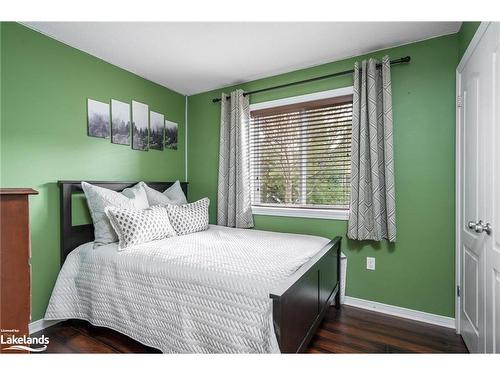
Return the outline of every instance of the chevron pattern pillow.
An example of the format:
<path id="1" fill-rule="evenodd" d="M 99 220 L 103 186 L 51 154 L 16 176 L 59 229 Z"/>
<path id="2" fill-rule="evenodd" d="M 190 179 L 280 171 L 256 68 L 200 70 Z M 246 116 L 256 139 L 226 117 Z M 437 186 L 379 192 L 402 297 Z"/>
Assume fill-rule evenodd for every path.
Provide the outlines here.
<path id="1" fill-rule="evenodd" d="M 167 210 L 164 207 L 156 206 L 149 209 L 142 210 L 111 207 L 106 207 L 105 212 L 108 217 L 113 228 L 117 234 L 119 241 L 118 250 L 125 250 L 133 246 L 153 241 L 175 236 L 177 235 L 170 222 Z"/>
<path id="2" fill-rule="evenodd" d="M 209 198 L 203 198 L 193 203 L 181 205 L 175 205 L 169 204 L 165 206 L 167 210 L 172 226 L 177 234 L 178 235 L 184 235 L 196 232 L 203 231 L 208 229 L 209 217 L 208 209 L 210 204 Z"/>

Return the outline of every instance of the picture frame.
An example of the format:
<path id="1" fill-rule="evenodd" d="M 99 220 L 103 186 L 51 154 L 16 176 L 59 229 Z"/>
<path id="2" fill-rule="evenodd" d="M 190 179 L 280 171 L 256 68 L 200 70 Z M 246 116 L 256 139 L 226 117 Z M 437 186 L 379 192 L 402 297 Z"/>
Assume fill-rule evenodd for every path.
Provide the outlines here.
<path id="1" fill-rule="evenodd" d="M 163 151 L 164 147 L 165 128 L 164 115 L 150 110 L 150 118 L 149 141 L 149 148 L 154 150 L 158 150 Z"/>
<path id="2" fill-rule="evenodd" d="M 87 132 L 88 136 L 92 137 L 101 138 L 110 138 L 110 108 L 109 104 L 103 102 L 88 98 L 87 101 Z"/>
<path id="3" fill-rule="evenodd" d="M 132 149 L 136 150 L 145 151 L 149 151 L 149 108 L 147 104 L 132 100 Z"/>
<path id="4" fill-rule="evenodd" d="M 115 144 L 126 145 L 130 145 L 131 143 L 130 128 L 131 130 L 131 107 L 129 103 L 122 102 L 118 100 L 112 99 L 111 102 L 111 142 Z"/>
<path id="5" fill-rule="evenodd" d="M 165 120 L 165 140 L 164 147 L 168 149 L 177 150 L 178 146 L 178 123 L 169 120 Z"/>

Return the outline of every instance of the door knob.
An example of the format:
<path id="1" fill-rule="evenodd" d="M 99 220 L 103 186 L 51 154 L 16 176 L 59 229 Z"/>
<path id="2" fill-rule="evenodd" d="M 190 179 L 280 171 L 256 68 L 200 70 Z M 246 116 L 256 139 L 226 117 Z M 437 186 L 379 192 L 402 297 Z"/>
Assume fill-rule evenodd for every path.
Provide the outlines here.
<path id="1" fill-rule="evenodd" d="M 477 221 L 479 222 L 469 221 L 467 225 L 469 227 L 468 228 L 473 230 L 477 233 L 480 233 L 485 232 L 489 235 L 491 234 L 492 230 L 491 224 L 490 223 L 486 223 L 486 224 L 481 220 Z"/>
<path id="2" fill-rule="evenodd" d="M 479 221 L 479 222 L 475 224 L 475 228 L 472 229 L 474 229 L 476 233 L 480 233 L 485 232 L 489 235 L 491 234 L 492 230 L 491 224 L 489 223 L 484 224 L 482 220 Z M 470 226 L 470 221 L 469 224 Z"/>

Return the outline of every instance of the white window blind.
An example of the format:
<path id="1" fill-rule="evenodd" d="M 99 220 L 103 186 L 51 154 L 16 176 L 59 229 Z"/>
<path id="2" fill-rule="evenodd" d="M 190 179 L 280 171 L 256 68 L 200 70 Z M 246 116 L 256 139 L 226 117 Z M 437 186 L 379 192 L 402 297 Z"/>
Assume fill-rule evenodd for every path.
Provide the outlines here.
<path id="1" fill-rule="evenodd" d="M 352 117 L 352 95 L 337 97 L 252 111 L 250 125 L 250 153 L 252 192 L 252 205 L 257 206 L 334 209 L 349 210 L 350 188 L 350 168 Z"/>

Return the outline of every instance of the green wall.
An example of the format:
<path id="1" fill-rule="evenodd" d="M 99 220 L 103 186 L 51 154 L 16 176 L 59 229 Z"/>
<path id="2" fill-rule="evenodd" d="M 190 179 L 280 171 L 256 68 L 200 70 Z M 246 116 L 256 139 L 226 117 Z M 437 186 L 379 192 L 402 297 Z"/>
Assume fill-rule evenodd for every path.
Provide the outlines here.
<path id="1" fill-rule="evenodd" d="M 1 155 L 1 187 L 31 187 L 39 191 L 39 195 L 30 197 L 30 215 L 32 238 L 32 320 L 42 318 L 59 269 L 59 193 L 56 182 L 61 179 L 92 180 L 172 180 L 185 178 L 184 117 L 185 98 L 181 95 L 15 23 L 2 23 L 1 28 Z M 133 99 L 149 104 L 150 109 L 165 114 L 168 119 L 179 123 L 179 150 L 172 150 L 143 152 L 133 150 L 128 146 L 112 144 L 109 140 L 88 137 L 86 133 L 86 101 L 87 97 L 107 102 L 112 98 L 127 102 Z"/>
<path id="2" fill-rule="evenodd" d="M 347 295 L 446 316 L 454 317 L 454 206 L 455 74 L 458 58 L 458 36 L 454 34 L 382 51 L 353 59 L 344 60 L 230 87 L 222 90 L 227 93 L 237 86 L 245 90 L 257 89 L 353 68 L 354 61 L 373 56 L 379 58 L 387 53 L 393 58 L 411 55 L 411 64 L 392 67 L 395 169 L 398 239 L 397 244 L 349 241 L 343 241 L 343 250 L 348 257 Z M 220 96 L 221 89 L 188 97 L 188 175 L 191 199 L 209 196 L 211 200 L 211 223 L 216 221 L 216 202 L 220 105 L 212 103 L 211 98 Z M 346 221 L 263 216 L 255 216 L 256 229 L 313 234 L 331 238 L 346 233 Z M 352 85 L 352 76 L 346 76 L 254 95 L 250 102 L 258 102 Z M 366 271 L 366 256 L 376 256 L 376 271 Z"/>
<path id="3" fill-rule="evenodd" d="M 463 22 L 460 29 L 458 33 L 459 60 L 461 59 L 480 24 L 480 22 Z"/>

